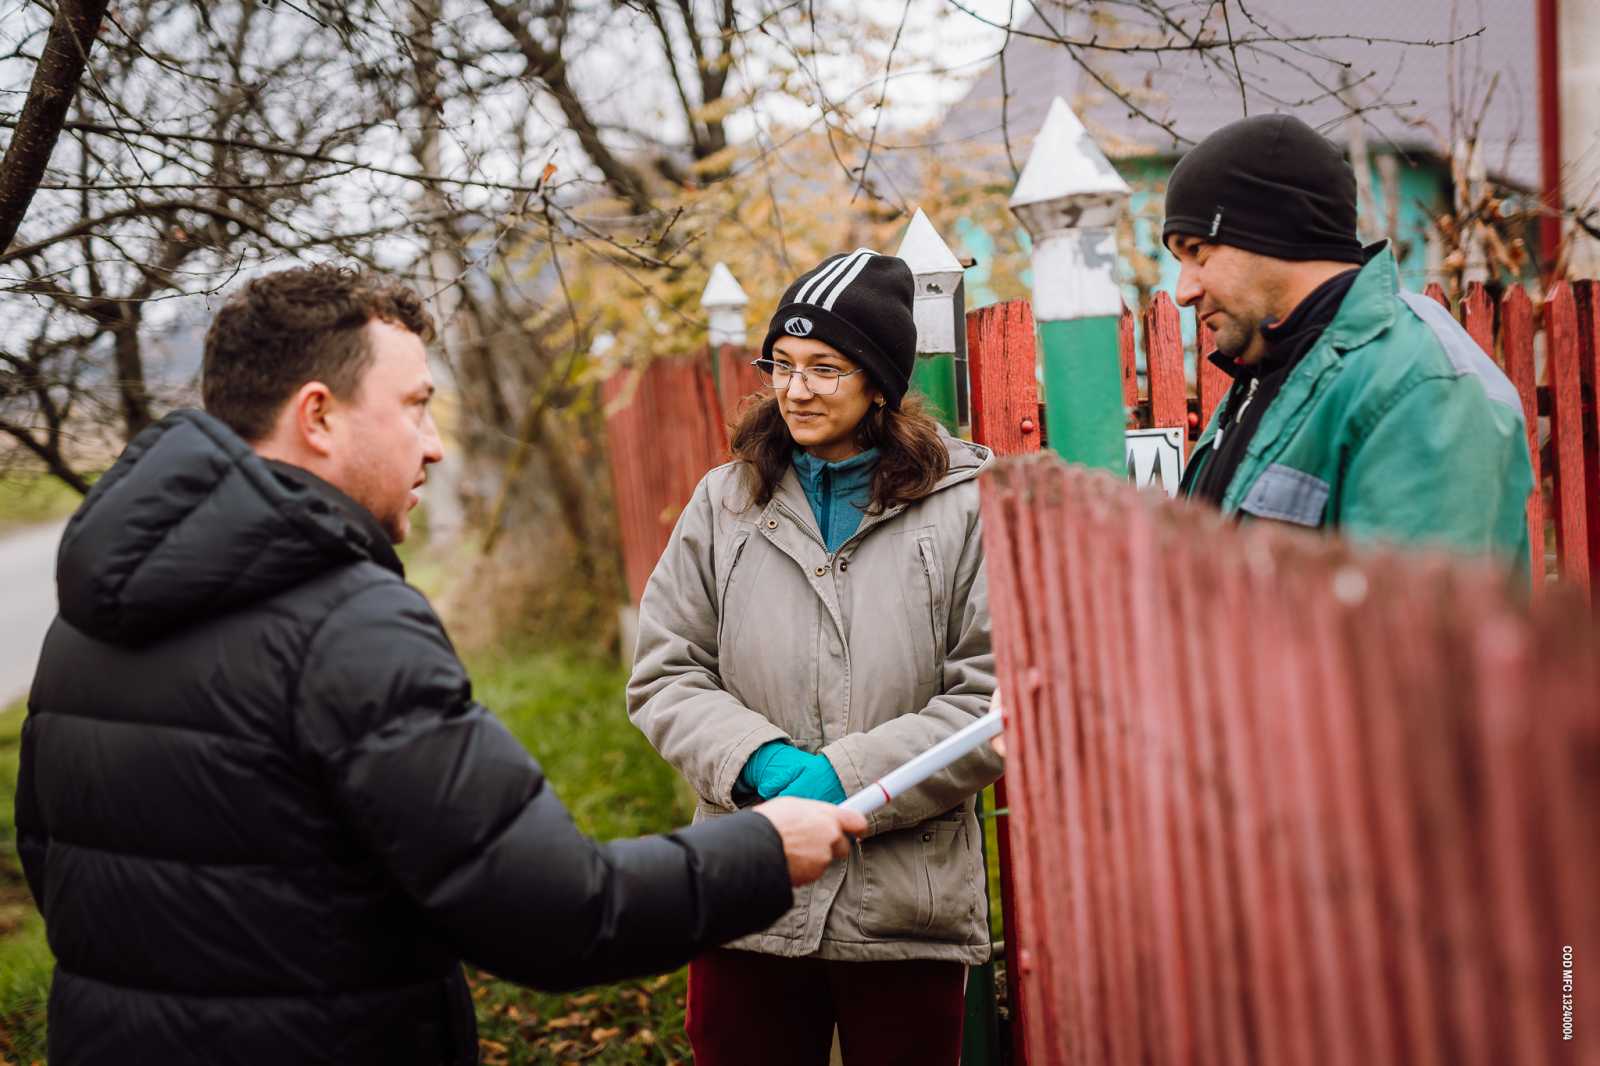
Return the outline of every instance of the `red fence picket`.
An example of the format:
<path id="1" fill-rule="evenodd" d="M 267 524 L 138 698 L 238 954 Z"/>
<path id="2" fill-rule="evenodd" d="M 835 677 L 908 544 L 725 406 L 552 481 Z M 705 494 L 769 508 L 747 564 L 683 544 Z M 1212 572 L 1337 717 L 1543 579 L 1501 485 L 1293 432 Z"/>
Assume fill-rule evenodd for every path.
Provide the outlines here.
<path id="1" fill-rule="evenodd" d="M 1213 336 L 1203 323 L 1196 323 L 1200 353 L 1196 361 L 1198 396 L 1196 413 L 1191 416 L 1189 388 L 1180 312 L 1166 291 L 1158 291 L 1142 314 L 1145 350 L 1146 388 L 1142 400 L 1138 391 L 1133 338 L 1133 313 L 1125 308 L 1122 319 L 1124 342 L 1121 347 L 1125 403 L 1130 409 L 1128 424 L 1134 428 L 1183 429 L 1186 452 L 1198 436 L 1233 380 L 1208 360 L 1215 348 Z"/>
<path id="2" fill-rule="evenodd" d="M 1539 403 L 1534 351 L 1534 313 L 1532 303 L 1524 290 L 1513 286 L 1501 300 L 1501 346 L 1504 370 L 1518 392 L 1522 403 L 1535 488 L 1527 502 L 1527 520 L 1530 539 L 1531 572 L 1539 578 L 1545 573 L 1545 519 L 1543 463 L 1539 443 Z M 1538 579 L 1533 583 L 1535 596 L 1541 592 L 1544 582 Z"/>
<path id="3" fill-rule="evenodd" d="M 678 516 L 703 474 L 726 458 L 728 446 L 723 413 L 704 357 L 692 359 L 663 359 L 613 375 L 603 385 L 610 464 L 626 578 L 633 603 L 638 603 L 650 574 L 665 547 Z"/>
<path id="4" fill-rule="evenodd" d="M 1202 431 L 1209 422 L 1216 407 L 1232 385 L 1232 378 L 1209 359 L 1216 350 L 1215 335 L 1203 322 L 1196 322 L 1197 342 L 1197 368 L 1199 403 L 1198 431 Z"/>
<path id="5" fill-rule="evenodd" d="M 1494 305 L 1482 282 L 1471 282 L 1460 310 L 1462 325 L 1484 352 L 1497 362 L 1495 339 Z"/>
<path id="6" fill-rule="evenodd" d="M 1558 567 L 1563 578 L 1588 592 L 1590 581 L 1584 460 L 1582 396 L 1578 324 L 1576 307 L 1570 284 L 1563 281 L 1555 285 L 1544 306 L 1550 403 L 1550 429 L 1554 484 L 1552 508 L 1556 536 Z"/>
<path id="7" fill-rule="evenodd" d="M 1137 428 L 1136 413 L 1138 402 L 1138 387 L 1135 345 L 1135 325 L 1133 313 L 1124 304 L 1119 320 L 1119 354 L 1122 376 L 1123 400 L 1127 425 L 1131 428 Z"/>
<path id="8" fill-rule="evenodd" d="M 1039 450 L 1041 442 L 1036 354 L 1035 326 L 1028 300 L 1015 300 L 986 307 L 966 315 L 973 439 L 1003 455 L 1020 454 Z"/>
<path id="9" fill-rule="evenodd" d="M 1041 445 L 1035 329 L 1029 301 L 1017 300 L 986 307 L 966 315 L 973 440 L 1004 456 L 1039 452 Z M 1001 902 L 1006 942 L 1005 982 L 1012 1037 L 1013 1066 L 1027 1066 L 1026 1050 L 1021 1035 L 1027 1012 L 1016 945 L 1018 929 L 1012 834 L 1009 812 L 1010 790 L 1005 776 L 995 782 L 996 819 L 995 828 L 999 854 Z M 1124 313 L 1123 323 L 1127 344 L 1132 344 L 1131 316 Z"/>
<path id="10" fill-rule="evenodd" d="M 1178 309 L 1167 294 L 1163 291 L 1157 293 L 1144 315 L 1148 393 L 1150 404 L 1150 428 L 1181 428 L 1187 440 L 1189 430 L 1184 354 Z"/>
<path id="11" fill-rule="evenodd" d="M 1584 440 L 1584 480 L 1586 503 L 1586 524 L 1589 537 L 1588 565 L 1591 578 L 1600 583 L 1600 403 L 1595 402 L 1600 384 L 1600 317 L 1600 282 L 1593 280 L 1579 280 L 1572 285 L 1577 318 L 1579 374 L 1584 396 L 1585 423 Z M 1591 589 L 1592 599 L 1600 601 L 1600 590 Z"/>
<path id="12" fill-rule="evenodd" d="M 1214 1064 L 1600 1063 L 1600 1043 L 1563 1043 L 1558 993 L 1562 944 L 1580 959 L 1600 951 L 1600 778 L 1587 754 L 1600 749 L 1600 634 L 1572 593 L 1549 595 L 1529 611 L 1494 571 L 1454 560 L 1368 552 L 1263 524 L 1241 528 L 1202 508 L 1174 505 L 1045 456 L 1002 461 L 981 489 L 999 683 L 1005 694 L 1012 825 L 1029 846 L 1012 850 L 1018 924 L 1008 935 L 1027 1006 L 1018 1028 L 1031 1066 Z M 1577 981 L 1573 1005 L 1578 1022 L 1600 1010 L 1600 983 Z M 1273 634 L 1266 654 L 1217 618 Z"/>

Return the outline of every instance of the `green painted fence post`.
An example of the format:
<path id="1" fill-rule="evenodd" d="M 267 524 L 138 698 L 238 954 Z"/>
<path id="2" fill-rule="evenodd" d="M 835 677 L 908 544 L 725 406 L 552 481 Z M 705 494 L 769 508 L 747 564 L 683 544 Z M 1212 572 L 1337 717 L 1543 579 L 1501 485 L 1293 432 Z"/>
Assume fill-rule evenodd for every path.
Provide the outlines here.
<path id="1" fill-rule="evenodd" d="M 1033 238 L 1033 313 L 1040 329 L 1047 437 L 1051 447 L 1067 461 L 1125 474 L 1126 463 L 1118 331 L 1122 300 L 1117 278 L 1116 226 L 1131 192 L 1064 100 L 1058 97 L 1053 103 L 1008 205 Z"/>
<path id="2" fill-rule="evenodd" d="M 964 310 L 958 298 L 964 268 L 934 228 L 924 211 L 917 209 L 896 255 L 907 263 L 915 278 L 914 316 L 917 328 L 917 350 L 911 385 L 926 401 L 931 413 L 953 436 L 959 433 L 957 404 L 956 357 L 958 349 L 958 326 L 964 340 Z"/>

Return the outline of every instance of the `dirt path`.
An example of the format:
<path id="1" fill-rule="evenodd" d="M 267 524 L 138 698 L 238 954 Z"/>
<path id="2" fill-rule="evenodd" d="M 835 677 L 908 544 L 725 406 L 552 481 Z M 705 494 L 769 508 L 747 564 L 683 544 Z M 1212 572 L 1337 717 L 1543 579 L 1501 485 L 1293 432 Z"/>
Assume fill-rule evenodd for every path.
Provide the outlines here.
<path id="1" fill-rule="evenodd" d="M 56 548 L 65 525 L 62 521 L 9 534 L 0 539 L 0 621 L 0 707 L 26 694 L 32 678 L 43 639 L 56 610 L 54 573 Z"/>

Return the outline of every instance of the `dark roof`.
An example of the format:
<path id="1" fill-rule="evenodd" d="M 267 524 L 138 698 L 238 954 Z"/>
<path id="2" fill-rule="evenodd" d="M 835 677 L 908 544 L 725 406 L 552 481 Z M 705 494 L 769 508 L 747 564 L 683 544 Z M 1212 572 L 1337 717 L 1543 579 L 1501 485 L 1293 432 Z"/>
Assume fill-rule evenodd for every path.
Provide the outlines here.
<path id="1" fill-rule="evenodd" d="M 1225 41 L 1224 9 L 1235 41 L 1258 39 L 1236 50 L 1250 113 L 1293 112 L 1342 145 L 1348 140 L 1346 108 L 1335 95 L 1343 81 L 1360 108 L 1370 151 L 1392 146 L 1408 153 L 1444 155 L 1466 125 L 1451 130 L 1451 114 L 1482 118 L 1482 160 L 1489 173 L 1531 190 L 1539 187 L 1535 14 L 1532 0 L 1341 0 L 1232 0 L 1225 4 L 1204 0 L 1119 0 L 1092 4 L 1039 0 L 1004 50 L 1009 105 L 1005 110 L 1014 156 L 1020 165 L 1053 97 L 1064 96 L 1111 158 L 1180 154 L 1208 132 L 1244 114 L 1239 80 L 1228 49 L 1150 54 L 1081 49 L 1076 52 L 1100 76 L 1126 93 L 1151 119 L 1142 118 L 1082 70 L 1061 44 L 1023 34 L 1112 43 L 1158 42 L 1169 35 L 1158 22 L 1161 12 Z M 995 61 L 947 115 L 939 139 L 1001 144 L 1001 73 Z M 1391 42 L 1449 41 L 1480 29 L 1476 36 L 1448 47 Z M 1345 35 L 1337 39 L 1295 42 L 1282 38 Z"/>

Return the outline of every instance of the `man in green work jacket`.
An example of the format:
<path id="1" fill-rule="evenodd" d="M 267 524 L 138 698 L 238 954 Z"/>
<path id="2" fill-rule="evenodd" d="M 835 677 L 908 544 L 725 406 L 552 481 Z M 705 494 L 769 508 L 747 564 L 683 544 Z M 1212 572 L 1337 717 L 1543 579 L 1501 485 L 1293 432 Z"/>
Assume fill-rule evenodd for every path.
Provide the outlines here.
<path id="1" fill-rule="evenodd" d="M 1353 539 L 1439 546 L 1494 556 L 1523 574 L 1529 565 L 1525 504 L 1533 484 L 1522 410 L 1515 388 L 1444 308 L 1426 297 L 1400 290 L 1394 254 L 1383 244 L 1364 250 L 1356 235 L 1356 182 L 1351 168 L 1333 145 L 1295 117 L 1272 115 L 1243 119 L 1214 132 L 1181 160 L 1168 181 L 1163 240 L 1181 264 L 1177 295 L 1217 336 L 1215 363 L 1235 379 L 1192 453 L 1182 491 L 1234 513 L 1336 531 Z"/>

